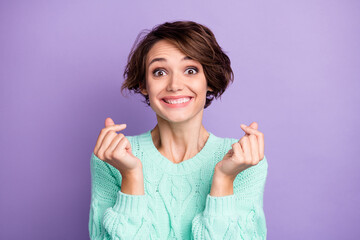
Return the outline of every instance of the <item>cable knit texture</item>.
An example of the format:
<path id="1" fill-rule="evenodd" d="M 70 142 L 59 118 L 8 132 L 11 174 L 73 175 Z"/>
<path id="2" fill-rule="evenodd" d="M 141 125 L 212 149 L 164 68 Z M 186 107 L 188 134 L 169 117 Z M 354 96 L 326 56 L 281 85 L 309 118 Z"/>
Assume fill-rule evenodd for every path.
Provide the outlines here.
<path id="1" fill-rule="evenodd" d="M 265 217 L 263 209 L 263 197 L 268 165 L 266 157 L 257 164 L 239 173 L 234 182 L 234 194 L 221 197 L 209 196 L 215 164 L 219 162 L 238 139 L 217 137 L 211 133 L 205 145 L 197 155 L 178 164 L 173 163 L 162 155 L 155 147 L 149 130 L 143 134 L 127 137 L 131 144 L 133 154 L 139 158 L 143 165 L 145 195 L 129 195 L 122 192 L 120 188 L 122 179 L 119 171 L 109 164 L 99 159 L 92 153 L 90 162 L 92 183 L 91 190 L 91 201 L 89 217 L 89 230 L 90 238 L 103 240 L 117 239 L 121 240 L 140 239 L 175 239 L 179 240 L 191 239 L 195 240 L 206 239 L 212 240 L 223 239 L 241 240 L 258 239 L 266 239 L 267 231 Z"/>

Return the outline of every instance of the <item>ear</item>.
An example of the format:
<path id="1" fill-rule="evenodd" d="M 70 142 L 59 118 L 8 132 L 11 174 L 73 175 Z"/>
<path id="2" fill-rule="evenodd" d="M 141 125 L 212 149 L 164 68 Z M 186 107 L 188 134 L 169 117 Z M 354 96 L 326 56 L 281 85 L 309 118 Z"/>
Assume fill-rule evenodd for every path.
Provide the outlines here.
<path id="1" fill-rule="evenodd" d="M 148 95 L 148 93 L 146 89 L 146 87 L 145 89 L 141 83 L 139 87 L 140 88 L 140 92 L 144 95 Z"/>
<path id="2" fill-rule="evenodd" d="M 212 92 L 213 92 L 213 89 L 208 86 L 207 89 L 207 91 Z"/>

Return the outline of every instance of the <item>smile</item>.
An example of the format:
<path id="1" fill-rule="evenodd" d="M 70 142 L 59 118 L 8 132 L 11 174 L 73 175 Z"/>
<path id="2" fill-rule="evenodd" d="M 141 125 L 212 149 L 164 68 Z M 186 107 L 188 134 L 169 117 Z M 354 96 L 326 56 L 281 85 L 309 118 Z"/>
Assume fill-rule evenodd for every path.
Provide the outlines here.
<path id="1" fill-rule="evenodd" d="M 171 99 L 163 99 L 166 103 L 173 104 L 178 104 L 187 102 L 191 100 L 191 98 L 189 97 L 187 98 L 182 98 L 170 100 Z"/>
<path id="2" fill-rule="evenodd" d="M 182 97 L 184 98 L 172 99 L 162 99 L 162 102 L 167 106 L 173 108 L 185 107 L 186 106 L 190 103 L 193 98 L 194 97 Z"/>

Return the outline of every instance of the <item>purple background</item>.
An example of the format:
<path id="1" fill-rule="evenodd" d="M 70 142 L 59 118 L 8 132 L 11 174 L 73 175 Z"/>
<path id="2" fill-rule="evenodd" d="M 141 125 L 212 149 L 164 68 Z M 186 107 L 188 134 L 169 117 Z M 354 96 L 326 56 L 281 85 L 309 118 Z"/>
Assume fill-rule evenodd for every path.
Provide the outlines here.
<path id="1" fill-rule="evenodd" d="M 329 0 L 283 1 L 144 1 L 136 3 L 121 1 L 10 1 L 0 2 L 0 110 L 1 114 L 0 131 L 0 239 L 88 239 L 88 222 L 91 184 L 89 162 L 97 137 L 106 117 L 112 117 L 116 123 L 127 123 L 126 136 L 143 133 L 156 125 L 155 115 L 141 100 L 140 96 L 123 97 L 120 93 L 122 74 L 131 47 L 138 33 L 166 21 L 181 20 L 193 20 L 208 26 L 215 34 L 219 43 L 231 58 L 236 80 L 221 98 L 204 111 L 204 126 L 217 136 L 241 138 L 244 134 L 240 127 L 241 123 L 249 124 L 255 120 L 265 136 L 265 153 L 270 164 L 264 198 L 264 207 L 268 230 L 268 239 L 358 239 L 360 232 L 359 181 L 359 125 L 360 56 L 359 1 Z"/>

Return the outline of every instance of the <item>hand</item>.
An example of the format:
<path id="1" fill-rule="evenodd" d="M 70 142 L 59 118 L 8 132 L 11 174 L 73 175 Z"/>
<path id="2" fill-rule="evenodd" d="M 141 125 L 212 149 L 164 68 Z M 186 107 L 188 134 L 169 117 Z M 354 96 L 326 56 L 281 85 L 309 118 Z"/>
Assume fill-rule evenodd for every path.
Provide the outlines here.
<path id="1" fill-rule="evenodd" d="M 241 127 L 244 130 L 245 134 L 238 142 L 232 144 L 232 148 L 228 152 L 221 161 L 216 164 L 214 175 L 215 176 L 233 180 L 236 178 L 237 174 L 252 166 L 257 165 L 264 157 L 264 134 L 258 130 L 258 123 L 254 122 L 249 126 L 242 124 Z"/>
<path id="2" fill-rule="evenodd" d="M 122 130 L 126 128 L 126 124 L 115 124 L 111 118 L 107 118 L 105 121 L 105 128 L 102 129 L 97 140 L 96 145 L 94 149 L 94 154 L 100 159 L 110 164 L 120 171 L 121 175 L 123 176 L 127 174 L 136 174 L 140 172 L 142 173 L 142 164 L 140 160 L 132 154 L 131 145 L 127 138 L 121 133 L 117 134 L 116 132 Z"/>

